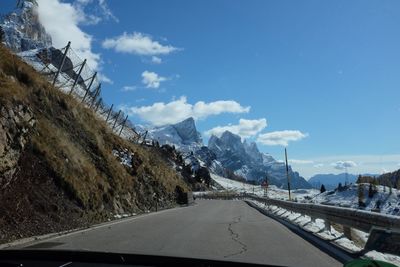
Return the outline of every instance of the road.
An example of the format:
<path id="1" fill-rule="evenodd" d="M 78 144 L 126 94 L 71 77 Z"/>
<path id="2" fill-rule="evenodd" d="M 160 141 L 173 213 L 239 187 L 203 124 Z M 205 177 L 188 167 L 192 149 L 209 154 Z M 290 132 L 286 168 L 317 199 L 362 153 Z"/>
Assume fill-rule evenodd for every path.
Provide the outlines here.
<path id="1" fill-rule="evenodd" d="M 85 250 L 178 256 L 248 262 L 280 265 L 287 266 L 343 266 L 340 263 L 289 230 L 278 222 L 263 215 L 242 201 L 212 200 L 198 200 L 194 206 L 167 210 L 136 217 L 87 230 L 74 233 L 48 240 L 30 247 L 43 248 Z"/>

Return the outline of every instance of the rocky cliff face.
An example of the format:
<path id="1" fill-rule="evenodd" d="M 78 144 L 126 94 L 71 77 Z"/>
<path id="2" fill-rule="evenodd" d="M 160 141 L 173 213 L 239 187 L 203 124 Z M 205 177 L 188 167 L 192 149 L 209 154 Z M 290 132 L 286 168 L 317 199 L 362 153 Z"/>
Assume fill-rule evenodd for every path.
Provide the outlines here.
<path id="1" fill-rule="evenodd" d="M 252 143 L 248 144 L 246 141 L 242 142 L 240 136 L 234 134 L 226 130 L 220 137 L 213 136 L 209 139 L 208 146 L 209 149 L 216 154 L 216 160 L 220 162 L 223 167 L 232 171 L 237 175 L 241 176 L 248 180 L 254 180 L 260 182 L 266 178 L 267 176 L 270 183 L 285 188 L 287 187 L 287 183 L 286 168 L 284 163 L 276 161 L 272 156 L 260 152 L 256 144 Z M 291 167 L 289 167 L 289 173 L 291 180 L 292 188 L 309 188 L 311 187 L 304 178 L 300 176 L 297 172 L 292 171 Z"/>
<path id="2" fill-rule="evenodd" d="M 193 118 L 189 118 L 185 120 L 176 124 L 168 125 L 152 129 L 149 133 L 151 139 L 158 141 L 162 145 L 166 144 L 173 145 L 180 150 L 184 152 L 189 152 L 198 150 L 203 144 L 202 140 L 201 135 L 196 129 L 195 122 Z"/>
<path id="3" fill-rule="evenodd" d="M 20 52 L 35 49 L 50 47 L 52 43 L 51 37 L 46 32 L 44 28 L 39 21 L 36 7 L 38 6 L 35 1 L 31 0 L 31 1 L 26 0 L 24 1 L 20 1 L 17 7 L 14 11 L 0 19 L 0 26 L 4 32 L 3 40 L 4 44 L 14 52 Z"/>
<path id="4" fill-rule="evenodd" d="M 31 111 L 25 106 L 19 105 L 12 108 L 8 108 L 4 106 L 0 109 L 0 189 L 6 186 L 11 182 L 13 175 L 16 171 L 18 162 L 22 151 L 29 140 L 29 136 L 36 122 Z"/>

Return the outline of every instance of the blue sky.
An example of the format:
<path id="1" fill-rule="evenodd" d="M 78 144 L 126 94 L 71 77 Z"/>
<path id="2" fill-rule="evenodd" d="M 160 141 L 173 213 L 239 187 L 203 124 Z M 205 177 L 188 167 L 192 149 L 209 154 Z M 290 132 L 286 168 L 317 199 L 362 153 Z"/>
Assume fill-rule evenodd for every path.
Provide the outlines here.
<path id="1" fill-rule="evenodd" d="M 83 0 L 77 1 L 39 0 L 39 17 L 48 28 L 58 24 L 54 20 L 49 22 L 52 15 L 57 18 L 70 16 L 74 27 L 58 27 L 50 31 L 55 42 L 61 44 L 68 38 L 73 40 L 72 46 L 80 48 L 84 56 L 92 57 L 92 64 L 97 66 L 105 81 L 102 93 L 106 102 L 125 108 L 134 123 L 155 124 L 178 121 L 186 114 L 193 114 L 206 144 L 208 138 L 206 132 L 218 133 L 227 126 L 248 139 L 256 141 L 261 151 L 270 153 L 278 159 L 283 159 L 283 148 L 288 143 L 289 156 L 295 169 L 307 178 L 314 173 L 341 172 L 347 167 L 349 172 L 360 173 L 366 172 L 379 173 L 400 168 L 400 28 L 400 1 L 246 1 L 242 0 L 174 1 L 139 1 Z M 1 10 L 10 9 L 14 1 L 0 3 Z"/>

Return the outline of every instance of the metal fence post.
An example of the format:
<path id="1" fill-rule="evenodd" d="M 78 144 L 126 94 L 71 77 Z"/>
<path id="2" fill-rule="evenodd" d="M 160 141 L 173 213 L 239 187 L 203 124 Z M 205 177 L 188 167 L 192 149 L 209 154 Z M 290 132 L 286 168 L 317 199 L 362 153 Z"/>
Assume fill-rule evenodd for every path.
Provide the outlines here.
<path id="1" fill-rule="evenodd" d="M 66 49 L 63 55 L 62 61 L 60 66 L 59 69 L 58 69 L 53 81 L 52 85 L 54 86 L 61 71 L 65 62 L 66 56 L 71 44 L 71 42 L 69 41 L 66 47 Z"/>
<path id="2" fill-rule="evenodd" d="M 113 108 L 113 104 L 112 104 L 109 110 L 107 115 L 106 122 L 107 123 L 110 116 L 111 112 Z"/>
<path id="3" fill-rule="evenodd" d="M 126 120 L 124 120 L 119 133 L 119 137 L 121 134 L 123 129 L 128 118 L 128 116 L 127 114 L 125 119 Z"/>
<path id="4" fill-rule="evenodd" d="M 87 89 L 84 96 L 82 100 L 82 104 L 83 103 L 93 83 L 96 77 L 97 73 L 96 71 L 94 74 L 95 75 L 93 75 L 88 87 L 87 88 Z"/>
<path id="5" fill-rule="evenodd" d="M 81 73 L 86 63 L 86 59 L 85 59 L 82 64 L 78 72 L 76 79 L 75 79 L 73 84 L 69 93 L 70 94 L 72 93 L 78 81 L 81 76 Z"/>
<path id="6" fill-rule="evenodd" d="M 116 117 L 113 125 L 112 130 L 114 130 L 114 128 L 116 125 L 118 119 L 121 112 L 121 111 L 120 109 Z"/>
<path id="7" fill-rule="evenodd" d="M 101 85 L 100 83 L 96 90 L 95 94 L 89 107 L 92 108 L 93 104 L 94 104 L 95 100 L 100 92 Z"/>

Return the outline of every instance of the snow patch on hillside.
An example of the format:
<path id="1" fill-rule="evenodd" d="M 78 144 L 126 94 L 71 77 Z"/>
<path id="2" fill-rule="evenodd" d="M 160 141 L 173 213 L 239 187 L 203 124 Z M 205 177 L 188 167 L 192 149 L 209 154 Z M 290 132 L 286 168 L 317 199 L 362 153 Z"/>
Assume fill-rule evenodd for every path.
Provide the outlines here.
<path id="1" fill-rule="evenodd" d="M 364 202 L 366 206 L 364 209 L 368 211 L 375 210 L 378 206 L 379 201 L 380 203 L 380 212 L 386 214 L 396 215 L 400 215 L 400 191 L 396 189 L 392 189 L 392 194 L 388 187 L 380 186 L 376 186 L 377 193 L 371 198 L 368 197 L 368 192 L 369 184 L 363 184 L 364 190 Z M 316 195 L 311 202 L 314 203 L 329 205 L 359 209 L 358 198 L 358 194 L 359 184 L 354 184 L 349 186 L 346 190 L 342 191 L 328 191 L 321 194 Z"/>

